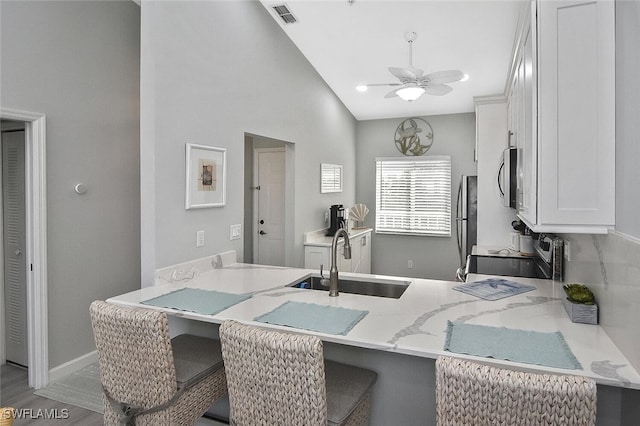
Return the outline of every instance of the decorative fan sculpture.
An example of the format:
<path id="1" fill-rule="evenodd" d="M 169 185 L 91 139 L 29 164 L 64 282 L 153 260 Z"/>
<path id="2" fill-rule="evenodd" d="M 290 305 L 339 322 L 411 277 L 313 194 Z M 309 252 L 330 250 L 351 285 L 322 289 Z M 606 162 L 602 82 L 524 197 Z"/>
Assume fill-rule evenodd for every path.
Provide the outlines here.
<path id="1" fill-rule="evenodd" d="M 422 119 L 413 117 L 402 121 L 396 130 L 394 140 L 396 147 L 403 155 L 410 156 L 419 156 L 423 155 L 429 150 L 433 143 L 433 130 L 429 123 Z"/>
<path id="2" fill-rule="evenodd" d="M 350 218 L 356 222 L 356 226 L 352 229 L 363 229 L 367 227 L 364 226 L 364 220 L 367 215 L 369 210 L 365 204 L 355 204 L 349 211 Z"/>

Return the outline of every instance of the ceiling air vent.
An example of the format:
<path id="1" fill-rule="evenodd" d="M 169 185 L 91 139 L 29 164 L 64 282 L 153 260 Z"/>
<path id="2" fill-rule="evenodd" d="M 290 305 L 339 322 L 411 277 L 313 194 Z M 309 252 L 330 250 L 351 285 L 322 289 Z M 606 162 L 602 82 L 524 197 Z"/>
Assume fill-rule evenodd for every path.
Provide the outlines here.
<path id="1" fill-rule="evenodd" d="M 296 23 L 297 19 L 292 13 L 289 9 L 287 5 L 283 4 L 280 5 L 275 6 L 271 6 L 282 20 L 283 20 L 285 24 L 289 24 Z"/>

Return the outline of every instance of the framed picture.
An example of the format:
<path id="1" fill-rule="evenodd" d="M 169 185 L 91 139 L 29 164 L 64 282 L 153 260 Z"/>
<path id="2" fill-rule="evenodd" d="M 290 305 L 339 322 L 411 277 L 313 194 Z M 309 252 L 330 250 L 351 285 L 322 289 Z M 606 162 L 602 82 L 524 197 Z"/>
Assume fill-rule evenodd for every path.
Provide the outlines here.
<path id="1" fill-rule="evenodd" d="M 330 164 L 321 163 L 321 176 L 320 180 L 321 184 L 320 193 L 333 193 L 342 192 L 342 179 L 343 169 L 342 165 Z"/>
<path id="2" fill-rule="evenodd" d="M 224 206 L 226 202 L 226 149 L 187 143 L 186 146 L 186 193 L 185 208 L 190 209 L 216 207 Z"/>

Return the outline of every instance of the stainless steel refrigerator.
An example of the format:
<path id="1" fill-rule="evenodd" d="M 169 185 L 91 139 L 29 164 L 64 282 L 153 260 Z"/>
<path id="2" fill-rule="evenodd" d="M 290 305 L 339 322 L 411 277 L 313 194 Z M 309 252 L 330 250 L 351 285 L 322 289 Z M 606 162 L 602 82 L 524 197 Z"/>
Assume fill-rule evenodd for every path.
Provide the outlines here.
<path id="1" fill-rule="evenodd" d="M 459 281 L 465 281 L 465 269 L 467 256 L 471 254 L 472 248 L 477 242 L 477 176 L 472 176 L 462 175 L 459 185 L 458 191 L 456 211 L 456 231 L 459 255 L 459 267 L 456 272 L 456 279 Z"/>

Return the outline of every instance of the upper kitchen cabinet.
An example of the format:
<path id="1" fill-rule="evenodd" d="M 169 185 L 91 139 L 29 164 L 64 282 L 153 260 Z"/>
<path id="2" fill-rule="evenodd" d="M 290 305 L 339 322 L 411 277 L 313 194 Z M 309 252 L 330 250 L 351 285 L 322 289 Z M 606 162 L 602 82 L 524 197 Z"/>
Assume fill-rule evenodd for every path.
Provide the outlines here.
<path id="1" fill-rule="evenodd" d="M 512 145 L 518 148 L 518 215 L 534 232 L 585 233 L 605 233 L 615 222 L 615 21 L 614 1 L 555 1 L 545 0 L 531 2 L 521 16 L 508 91 L 508 111 Z"/>
<path id="2" fill-rule="evenodd" d="M 521 17 L 513 64 L 508 101 L 509 137 L 509 147 L 517 147 L 517 211 L 519 216 L 524 217 L 529 223 L 536 223 L 537 215 L 537 168 L 538 162 L 537 155 L 538 151 L 537 136 L 537 75 L 536 56 L 537 34 L 535 2 L 531 2 L 530 7 L 524 8 Z"/>

